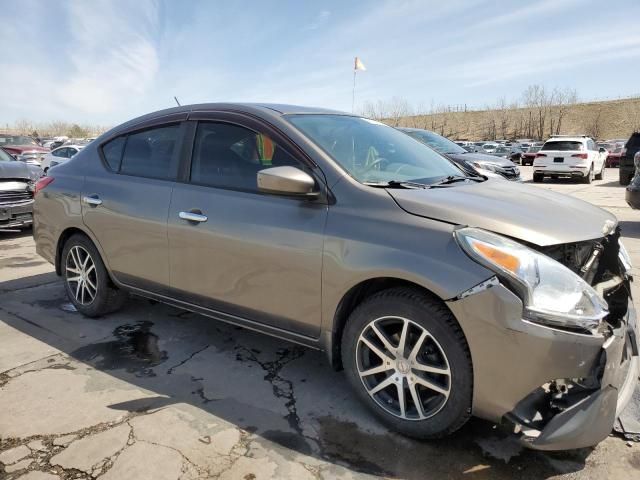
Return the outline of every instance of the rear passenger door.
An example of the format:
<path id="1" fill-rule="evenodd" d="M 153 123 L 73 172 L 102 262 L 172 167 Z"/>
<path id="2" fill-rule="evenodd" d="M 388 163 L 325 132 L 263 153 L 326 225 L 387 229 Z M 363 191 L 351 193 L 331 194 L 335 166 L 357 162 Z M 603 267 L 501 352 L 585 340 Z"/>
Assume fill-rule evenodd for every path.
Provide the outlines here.
<path id="1" fill-rule="evenodd" d="M 194 138 L 191 162 L 184 174 L 183 181 L 175 186 L 169 211 L 168 228 L 170 255 L 171 285 L 180 299 L 215 311 L 315 338 L 320 332 L 321 281 L 323 238 L 328 206 L 326 199 L 313 201 L 262 193 L 257 189 L 257 172 L 263 168 L 288 165 L 307 171 L 319 182 L 321 173 L 306 163 L 294 147 L 255 120 L 230 114 L 193 122 Z M 185 213 L 198 215 L 201 221 L 193 221 L 183 218 Z"/>
<path id="2" fill-rule="evenodd" d="M 177 174 L 184 124 L 178 121 L 150 126 L 128 132 L 110 140 L 97 148 L 104 163 L 94 162 L 95 167 L 87 172 L 82 199 L 83 220 L 99 243 L 111 271 L 120 282 L 142 289 L 162 293 L 169 285 L 167 218 L 171 194 Z"/>

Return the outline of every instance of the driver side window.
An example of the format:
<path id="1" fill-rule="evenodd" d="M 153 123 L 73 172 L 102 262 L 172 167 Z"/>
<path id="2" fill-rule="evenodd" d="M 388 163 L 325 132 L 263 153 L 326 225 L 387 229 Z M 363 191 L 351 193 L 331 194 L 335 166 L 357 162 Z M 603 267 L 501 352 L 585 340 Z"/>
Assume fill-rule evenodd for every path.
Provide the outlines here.
<path id="1" fill-rule="evenodd" d="M 293 166 L 301 168 L 300 163 L 267 136 L 237 125 L 211 122 L 200 122 L 197 129 L 193 152 L 190 177 L 191 182 L 196 184 L 214 187 L 233 189 L 252 192 L 258 192 L 257 181 L 257 172 L 266 168 L 281 166 Z"/>

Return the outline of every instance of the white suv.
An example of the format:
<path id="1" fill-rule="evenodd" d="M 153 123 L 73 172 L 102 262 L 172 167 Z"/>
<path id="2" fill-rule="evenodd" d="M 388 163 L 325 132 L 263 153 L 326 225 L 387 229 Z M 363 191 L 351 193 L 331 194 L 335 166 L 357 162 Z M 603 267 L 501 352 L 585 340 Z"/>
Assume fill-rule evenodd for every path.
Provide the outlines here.
<path id="1" fill-rule="evenodd" d="M 551 136 L 536 155 L 533 163 L 534 171 L 533 182 L 542 182 L 545 176 L 568 176 L 581 178 L 584 183 L 590 183 L 594 179 L 602 179 L 606 161 L 607 153 L 604 148 L 598 148 L 594 140 L 586 136 Z"/>

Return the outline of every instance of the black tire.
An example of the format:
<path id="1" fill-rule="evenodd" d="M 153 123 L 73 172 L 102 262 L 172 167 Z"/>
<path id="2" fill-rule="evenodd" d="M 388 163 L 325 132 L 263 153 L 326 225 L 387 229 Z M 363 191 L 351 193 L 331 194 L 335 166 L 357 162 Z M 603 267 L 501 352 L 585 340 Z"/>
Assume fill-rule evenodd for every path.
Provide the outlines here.
<path id="1" fill-rule="evenodd" d="M 93 318 L 105 315 L 116 311 L 122 307 L 128 298 L 127 292 L 119 289 L 112 282 L 97 249 L 89 238 L 80 234 L 75 234 L 68 239 L 63 248 L 61 258 L 61 270 L 67 295 L 77 310 L 85 316 Z M 75 274 L 69 271 L 67 267 L 72 267 L 74 261 L 70 256 L 70 252 L 75 247 L 79 247 L 80 251 L 87 252 L 95 268 L 88 275 L 96 287 L 94 296 L 91 300 L 90 294 L 86 294 L 88 302 L 82 303 L 76 296 L 72 283 L 77 286 L 77 282 L 69 281 Z"/>
<path id="2" fill-rule="evenodd" d="M 407 436 L 420 439 L 434 439 L 446 436 L 461 428 L 471 416 L 473 381 L 473 372 L 470 352 L 464 335 L 453 315 L 440 300 L 417 290 L 401 287 L 382 291 L 365 300 L 351 313 L 344 331 L 341 344 L 342 360 L 348 379 L 360 400 L 389 428 Z M 388 411 L 370 396 L 358 370 L 362 353 L 360 337 L 363 332 L 370 332 L 371 322 L 387 321 L 385 317 L 401 321 L 405 319 L 410 324 L 406 351 L 414 349 L 420 329 L 426 330 L 435 341 L 428 348 L 436 346 L 442 351 L 450 373 L 445 382 L 449 389 L 448 396 L 444 398 L 444 403 L 431 415 L 425 418 L 403 418 Z M 412 405 L 416 413 L 418 407 L 411 394 L 420 388 L 417 382 L 410 383 L 423 374 L 411 366 L 401 374 L 395 358 L 395 366 L 380 375 L 389 375 L 379 382 L 401 375 L 400 382 L 408 407 Z M 424 414 L 424 402 L 429 402 L 438 396 L 429 390 L 419 390 L 420 411 Z M 400 388 L 397 381 L 386 388 L 386 396 L 395 394 L 397 400 Z M 420 349 L 426 344 L 423 340 Z M 405 410 L 409 415 L 409 407 Z"/>
<path id="3" fill-rule="evenodd" d="M 541 174 L 534 173 L 533 176 L 533 182 L 535 183 L 539 183 L 543 182 L 544 176 L 545 175 Z"/>
<path id="4" fill-rule="evenodd" d="M 624 186 L 629 185 L 631 178 L 632 177 L 621 170 L 619 172 L 619 181 L 620 185 Z"/>
<path id="5" fill-rule="evenodd" d="M 581 179 L 582 183 L 589 184 L 591 184 L 592 183 L 594 174 L 593 169 L 593 163 L 590 167 L 589 171 L 586 176 L 585 176 Z"/>

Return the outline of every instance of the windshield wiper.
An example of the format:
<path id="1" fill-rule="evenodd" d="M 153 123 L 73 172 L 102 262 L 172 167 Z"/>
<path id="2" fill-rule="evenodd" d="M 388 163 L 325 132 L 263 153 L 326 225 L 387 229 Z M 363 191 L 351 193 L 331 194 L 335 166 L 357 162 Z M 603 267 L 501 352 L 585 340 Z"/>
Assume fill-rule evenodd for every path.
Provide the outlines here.
<path id="1" fill-rule="evenodd" d="M 391 180 L 386 182 L 363 182 L 364 185 L 375 187 L 386 188 L 405 188 L 409 189 L 414 188 L 422 188 L 420 189 L 428 188 L 427 185 L 421 183 L 406 181 Z"/>
<path id="2" fill-rule="evenodd" d="M 485 180 L 481 177 L 451 175 L 446 177 L 439 181 L 429 185 L 431 187 L 445 185 L 468 180 L 481 181 Z"/>

